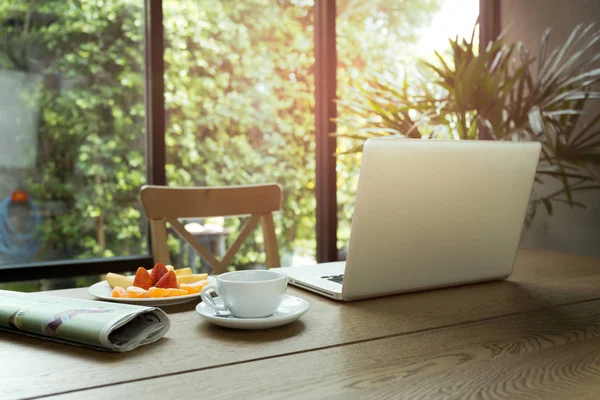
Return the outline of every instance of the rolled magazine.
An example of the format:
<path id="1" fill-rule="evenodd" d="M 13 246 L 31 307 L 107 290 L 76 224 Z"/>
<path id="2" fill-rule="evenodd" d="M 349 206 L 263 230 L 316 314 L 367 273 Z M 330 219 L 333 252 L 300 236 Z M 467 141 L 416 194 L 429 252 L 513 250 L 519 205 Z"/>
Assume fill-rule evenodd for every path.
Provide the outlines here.
<path id="1" fill-rule="evenodd" d="M 120 352 L 125 352 L 156 341 L 163 337 L 170 328 L 170 322 L 166 313 L 158 308 L 108 302 L 50 296 L 46 295 L 0 290 L 0 330 L 101 350 Z"/>

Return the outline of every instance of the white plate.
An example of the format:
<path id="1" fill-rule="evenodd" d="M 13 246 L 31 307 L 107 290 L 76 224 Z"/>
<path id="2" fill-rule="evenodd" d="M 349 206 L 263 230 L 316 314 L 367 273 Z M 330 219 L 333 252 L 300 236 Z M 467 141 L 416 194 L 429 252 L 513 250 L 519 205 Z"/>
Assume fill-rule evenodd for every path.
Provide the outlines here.
<path id="1" fill-rule="evenodd" d="M 302 316 L 309 309 L 309 303 L 303 299 L 286 294 L 280 306 L 273 315 L 263 318 L 238 318 L 226 313 L 221 313 L 226 316 L 217 316 L 215 310 L 211 307 L 202 302 L 197 305 L 196 310 L 201 316 L 213 324 L 228 328 L 241 329 L 266 329 L 283 325 L 293 322 Z M 219 305 L 220 301 L 216 296 L 215 300 Z"/>
<path id="2" fill-rule="evenodd" d="M 112 289 L 106 281 L 102 281 L 92 285 L 88 288 L 88 292 L 93 296 L 99 299 L 123 303 L 148 306 L 166 306 L 184 303 L 200 299 L 200 293 L 182 296 L 159 298 L 137 298 L 133 299 L 127 298 L 116 298 L 112 297 Z M 211 282 L 211 277 L 209 277 L 209 282 Z"/>

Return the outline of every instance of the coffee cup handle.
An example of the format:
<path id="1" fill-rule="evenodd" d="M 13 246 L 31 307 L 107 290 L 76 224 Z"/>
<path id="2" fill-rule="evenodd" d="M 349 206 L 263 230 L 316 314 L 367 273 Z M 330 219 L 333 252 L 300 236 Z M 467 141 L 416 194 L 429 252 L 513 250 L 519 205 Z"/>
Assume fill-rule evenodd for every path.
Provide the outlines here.
<path id="1" fill-rule="evenodd" d="M 229 311 L 224 305 L 216 304 L 210 293 L 214 291 L 218 296 L 219 294 L 218 287 L 213 284 L 204 287 L 201 291 L 201 297 L 204 303 L 214 309 L 220 311 Z"/>

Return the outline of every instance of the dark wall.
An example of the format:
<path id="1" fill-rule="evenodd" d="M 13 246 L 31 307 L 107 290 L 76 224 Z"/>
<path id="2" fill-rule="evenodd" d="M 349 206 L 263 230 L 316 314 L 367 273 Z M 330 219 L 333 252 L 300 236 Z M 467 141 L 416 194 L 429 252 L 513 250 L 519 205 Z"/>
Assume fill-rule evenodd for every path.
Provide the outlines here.
<path id="1" fill-rule="evenodd" d="M 600 0 L 500 0 L 502 30 L 510 26 L 507 39 L 511 41 L 522 41 L 526 48 L 534 55 L 538 53 L 540 39 L 547 26 L 552 29 L 550 39 L 550 49 L 563 43 L 577 24 L 581 23 L 588 24 L 592 22 L 596 23 L 595 29 L 600 29 Z M 543 207 L 539 209 L 533 224 L 523 235 L 521 246 L 589 255 L 600 257 L 600 190 L 595 192 L 579 193 L 577 199 L 588 207 L 584 210 L 577 208 L 573 209 L 566 205 L 555 204 L 553 216 L 549 216 Z M 539 191 L 552 191 L 560 187 L 556 182 L 549 182 L 541 187 Z M 588 104 L 588 109 L 595 113 L 600 112 L 600 101 L 596 100 L 593 105 Z M 590 114 L 581 118 L 581 124 L 590 120 Z M 600 43 L 595 46 L 595 53 L 600 52 Z M 600 85 L 595 89 L 600 91 Z"/>

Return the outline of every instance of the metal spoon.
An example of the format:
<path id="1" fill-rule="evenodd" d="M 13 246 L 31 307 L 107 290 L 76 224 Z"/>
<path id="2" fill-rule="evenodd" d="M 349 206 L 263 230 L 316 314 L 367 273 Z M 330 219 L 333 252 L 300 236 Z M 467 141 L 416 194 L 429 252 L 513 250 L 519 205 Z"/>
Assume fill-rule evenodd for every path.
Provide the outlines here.
<path id="1" fill-rule="evenodd" d="M 227 318 L 231 316 L 231 313 L 226 314 L 222 314 L 221 311 L 216 308 L 216 303 L 213 297 L 209 294 L 210 295 L 206 296 L 215 307 L 214 309 L 215 311 L 215 315 L 219 317 Z"/>

